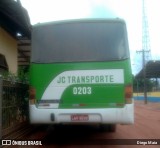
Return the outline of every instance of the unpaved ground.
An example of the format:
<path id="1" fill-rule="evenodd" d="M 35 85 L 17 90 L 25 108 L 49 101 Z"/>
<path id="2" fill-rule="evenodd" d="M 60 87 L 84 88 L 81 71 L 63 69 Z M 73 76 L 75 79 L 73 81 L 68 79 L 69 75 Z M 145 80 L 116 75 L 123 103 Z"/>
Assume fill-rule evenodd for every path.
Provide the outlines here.
<path id="1" fill-rule="evenodd" d="M 141 101 L 135 101 L 135 121 L 134 125 L 124 125 L 126 126 L 119 125 L 117 131 L 116 138 L 121 138 L 132 139 L 130 138 L 139 139 L 157 139 L 159 138 L 160 140 L 160 103 L 150 103 L 149 101 L 147 105 L 146 105 Z M 125 134 L 120 134 L 123 132 Z"/>
<path id="2" fill-rule="evenodd" d="M 100 132 L 96 127 L 80 126 L 75 127 L 75 126 L 64 127 L 60 130 L 55 130 L 52 126 L 40 130 L 27 137 L 25 137 L 26 140 L 33 139 L 37 139 L 42 140 L 42 144 L 45 141 L 45 145 L 44 143 L 43 146 L 38 147 L 55 148 L 63 147 L 68 148 L 121 148 L 154 148 L 160 148 L 160 145 L 145 145 L 145 147 L 142 143 L 146 142 L 146 139 L 150 141 L 154 141 L 154 139 L 159 139 L 159 143 L 160 141 L 160 103 L 149 103 L 146 105 L 141 101 L 135 101 L 135 123 L 132 125 L 118 125 L 117 127 L 117 131 L 114 133 L 104 132 Z M 105 145 L 105 142 L 109 141 L 109 139 L 114 140 L 112 139 L 118 139 L 121 144 L 122 145 Z M 63 143 L 65 139 L 69 138 L 70 143 L 66 145 L 57 144 L 51 143 L 56 139 L 62 143 Z M 127 145 L 128 140 L 126 139 L 131 139 L 131 141 L 135 145 Z M 76 141 L 80 144 L 75 145 L 72 144 Z M 88 146 L 88 144 L 84 142 L 86 141 L 90 141 Z M 137 143 L 141 143 L 143 145 L 136 145 Z M 46 144 L 48 142 L 51 144 L 49 145 Z M 99 142 L 103 141 L 103 144 Z M 137 139 L 135 140 L 132 141 L 132 139 Z M 22 146 L 17 146 L 20 147 L 24 147 Z M 28 147 L 32 147 L 30 146 L 25 146 Z M 116 140 L 115 141 L 112 142 L 116 142 Z"/>

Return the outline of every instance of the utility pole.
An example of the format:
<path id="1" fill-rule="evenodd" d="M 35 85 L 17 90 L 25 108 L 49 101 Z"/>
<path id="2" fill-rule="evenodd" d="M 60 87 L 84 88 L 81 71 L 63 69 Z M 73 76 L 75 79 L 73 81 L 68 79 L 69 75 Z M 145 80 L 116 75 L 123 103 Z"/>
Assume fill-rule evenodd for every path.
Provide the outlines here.
<path id="1" fill-rule="evenodd" d="M 138 53 L 142 53 L 142 63 L 143 73 L 144 87 L 144 102 L 146 105 L 148 101 L 147 98 L 147 92 L 146 79 L 146 69 L 145 58 L 145 54 L 146 52 L 150 52 L 151 51 L 147 51 L 143 49 L 144 50 L 138 51 L 136 52 Z"/>
<path id="2" fill-rule="evenodd" d="M 144 102 L 146 105 L 148 101 L 147 100 L 147 93 L 146 78 L 146 53 L 149 53 L 150 58 L 151 57 L 150 48 L 149 30 L 148 29 L 148 20 L 146 12 L 146 8 L 145 1 L 147 0 L 142 0 L 142 50 L 136 52 L 138 53 L 142 53 L 142 66 L 143 72 L 144 88 Z"/>

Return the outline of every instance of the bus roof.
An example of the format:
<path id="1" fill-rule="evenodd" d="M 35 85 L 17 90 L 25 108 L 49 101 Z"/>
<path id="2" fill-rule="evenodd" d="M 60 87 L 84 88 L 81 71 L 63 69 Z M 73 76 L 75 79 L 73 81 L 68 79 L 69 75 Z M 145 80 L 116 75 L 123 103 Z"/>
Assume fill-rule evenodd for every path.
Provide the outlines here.
<path id="1" fill-rule="evenodd" d="M 65 20 L 55 21 L 40 23 L 36 23 L 38 24 L 33 25 L 33 27 L 43 26 L 48 25 L 53 25 L 64 24 L 67 23 L 65 24 L 70 23 L 75 23 L 82 22 L 80 23 L 85 22 L 114 22 L 125 23 L 125 20 L 121 18 L 88 18 L 84 19 L 85 18 L 81 19 L 71 19 Z"/>

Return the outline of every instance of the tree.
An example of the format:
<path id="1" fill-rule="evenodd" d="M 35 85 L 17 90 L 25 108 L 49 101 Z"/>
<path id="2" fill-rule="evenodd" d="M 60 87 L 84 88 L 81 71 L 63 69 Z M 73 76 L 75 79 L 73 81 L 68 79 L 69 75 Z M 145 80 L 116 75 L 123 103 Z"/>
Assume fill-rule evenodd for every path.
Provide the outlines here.
<path id="1" fill-rule="evenodd" d="M 138 79 L 134 77 L 133 80 L 133 91 L 136 92 L 143 92 L 144 90 L 144 79 Z M 152 91 L 152 90 L 155 85 L 155 81 L 152 80 L 147 78 L 146 81 L 146 85 L 148 93 L 150 91 Z"/>

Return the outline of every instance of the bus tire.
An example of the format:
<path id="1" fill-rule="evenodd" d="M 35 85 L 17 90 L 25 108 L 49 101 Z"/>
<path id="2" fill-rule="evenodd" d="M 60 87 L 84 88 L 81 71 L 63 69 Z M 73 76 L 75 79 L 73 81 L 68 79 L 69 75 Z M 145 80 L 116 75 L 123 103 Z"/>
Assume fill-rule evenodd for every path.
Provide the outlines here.
<path id="1" fill-rule="evenodd" d="M 116 124 L 101 124 L 100 127 L 100 131 L 103 132 L 115 132 L 116 130 Z"/>
<path id="2" fill-rule="evenodd" d="M 99 129 L 101 132 L 107 132 L 108 130 L 108 125 L 106 124 L 100 124 Z"/>
<path id="3" fill-rule="evenodd" d="M 108 131 L 111 132 L 116 132 L 116 124 L 109 124 L 108 127 Z"/>

